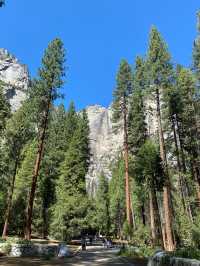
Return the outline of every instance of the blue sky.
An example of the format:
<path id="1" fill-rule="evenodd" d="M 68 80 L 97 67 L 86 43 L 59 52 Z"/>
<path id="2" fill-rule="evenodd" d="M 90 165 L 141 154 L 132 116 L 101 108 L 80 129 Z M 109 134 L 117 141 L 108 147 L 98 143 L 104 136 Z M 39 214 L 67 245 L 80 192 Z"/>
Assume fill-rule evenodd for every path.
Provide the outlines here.
<path id="1" fill-rule="evenodd" d="M 40 64 L 44 49 L 53 38 L 58 37 L 62 38 L 67 52 L 67 69 L 66 82 L 63 90 L 65 95 L 65 104 L 68 105 L 69 101 L 73 99 L 78 109 L 84 108 L 85 106 L 93 104 L 100 104 L 104 106 L 108 106 L 112 99 L 112 91 L 115 85 L 115 76 L 121 59 L 124 58 L 128 60 L 130 64 L 134 64 L 135 55 L 144 55 L 147 48 L 149 30 L 152 24 L 158 28 L 167 42 L 174 62 L 189 66 L 192 59 L 192 47 L 193 41 L 196 35 L 196 12 L 200 7 L 197 0 L 167 0 L 163 1 L 157 0 L 51 0 L 6 0 L 6 6 L 0 10 L 0 47 L 5 48 L 18 57 L 21 62 L 27 64 L 31 75 L 35 75 Z"/>

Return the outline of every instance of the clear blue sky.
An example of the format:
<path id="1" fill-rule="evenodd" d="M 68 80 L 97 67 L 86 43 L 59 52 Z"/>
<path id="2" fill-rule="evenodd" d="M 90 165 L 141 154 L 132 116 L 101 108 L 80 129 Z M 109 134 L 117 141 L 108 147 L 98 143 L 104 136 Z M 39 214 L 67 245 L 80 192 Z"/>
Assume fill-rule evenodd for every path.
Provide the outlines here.
<path id="1" fill-rule="evenodd" d="M 64 87 L 64 91 L 66 98 L 65 103 L 68 104 L 70 100 L 74 100 L 76 105 L 79 109 L 92 104 L 99 104 L 108 106 L 112 99 L 112 91 L 115 85 L 115 78 L 119 63 L 122 58 L 126 58 L 130 64 L 134 64 L 134 58 L 138 55 L 144 55 L 146 50 L 149 31 L 152 24 L 156 25 L 159 30 L 162 34 L 167 42 L 174 61 L 189 66 L 191 63 L 192 45 L 196 34 L 196 11 L 200 8 L 200 4 L 198 0 L 167 0 L 163 1 L 157 0 L 57 0 L 6 0 L 6 6 L 0 10 L 0 47 L 5 48 L 18 57 L 21 62 L 27 64 L 31 75 L 35 75 L 45 48 L 47 47 L 49 41 L 56 37 L 62 38 L 67 52 L 67 65 L 68 69 L 66 77 L 66 83 Z"/>

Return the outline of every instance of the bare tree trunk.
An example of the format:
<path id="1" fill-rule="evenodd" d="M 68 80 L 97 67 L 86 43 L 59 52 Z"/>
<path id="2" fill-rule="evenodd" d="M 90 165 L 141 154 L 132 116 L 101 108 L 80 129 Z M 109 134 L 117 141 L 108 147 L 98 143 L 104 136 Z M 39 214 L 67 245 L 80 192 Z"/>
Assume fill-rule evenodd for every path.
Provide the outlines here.
<path id="1" fill-rule="evenodd" d="M 9 222 L 11 209 L 12 207 L 12 201 L 14 189 L 16 176 L 18 164 L 18 155 L 15 161 L 15 163 L 13 175 L 9 190 L 8 194 L 7 203 L 7 207 L 5 217 L 4 227 L 3 229 L 2 238 L 4 238 L 4 240 L 7 236 Z"/>
<path id="2" fill-rule="evenodd" d="M 43 149 L 46 131 L 48 120 L 49 112 L 51 101 L 51 96 L 49 96 L 47 107 L 46 111 L 44 115 L 44 119 L 42 127 L 41 132 L 39 139 L 38 151 L 37 152 L 35 164 L 32 179 L 32 183 L 31 190 L 29 194 L 28 204 L 27 209 L 26 217 L 25 234 L 25 239 L 30 240 L 31 238 L 31 226 L 32 222 L 33 206 L 35 195 L 36 188 L 37 184 L 37 179 L 40 167 L 42 156 Z"/>
<path id="3" fill-rule="evenodd" d="M 128 150 L 128 140 L 127 123 L 127 109 L 125 97 L 124 96 L 123 103 L 123 115 L 124 133 L 124 152 L 125 170 L 125 184 L 126 202 L 126 215 L 127 221 L 130 226 L 132 226 L 133 220 L 132 222 L 131 212 L 131 208 L 130 191 L 129 173 Z"/>
<path id="4" fill-rule="evenodd" d="M 151 188 L 149 194 L 150 213 L 150 219 L 152 235 L 153 245 L 156 246 L 162 245 L 160 246 L 164 247 L 163 241 L 162 230 L 160 215 L 158 206 L 157 197 L 156 193 L 155 188 Z"/>
<path id="5" fill-rule="evenodd" d="M 160 94 L 158 86 L 156 88 L 156 102 L 157 110 L 158 128 L 159 138 L 160 150 L 160 154 L 163 164 L 165 172 L 166 179 L 165 182 L 163 189 L 163 206 L 165 223 L 166 239 L 166 241 L 165 246 L 168 251 L 172 251 L 175 249 L 175 245 L 173 237 L 172 221 L 171 204 L 171 199 L 170 182 L 169 177 L 167 160 L 165 146 L 163 132 L 161 119 L 160 104 Z"/>

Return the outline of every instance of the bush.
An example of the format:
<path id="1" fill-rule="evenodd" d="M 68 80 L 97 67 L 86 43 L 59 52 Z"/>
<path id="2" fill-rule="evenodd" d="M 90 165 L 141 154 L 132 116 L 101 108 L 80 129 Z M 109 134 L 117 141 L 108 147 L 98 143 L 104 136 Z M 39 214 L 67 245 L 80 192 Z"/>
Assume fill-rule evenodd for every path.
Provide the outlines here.
<path id="1" fill-rule="evenodd" d="M 141 225 L 136 229 L 138 230 L 134 231 L 132 236 L 131 243 L 132 245 L 142 247 L 146 247 L 150 245 L 151 243 L 151 239 L 150 235 L 151 235 L 149 228 L 145 226 Z"/>
<path id="2" fill-rule="evenodd" d="M 2 247 L 1 249 L 4 254 L 9 255 L 9 254 L 11 251 L 12 246 L 11 245 L 10 243 L 5 243 Z"/>
<path id="3" fill-rule="evenodd" d="M 148 258 L 148 257 L 153 255 L 155 253 L 155 249 L 146 246 L 140 247 L 127 246 L 127 247 L 121 249 L 119 253 L 119 255 L 127 257 L 136 258 Z"/>
<path id="4" fill-rule="evenodd" d="M 192 259 L 200 260 L 200 250 L 198 249 L 193 248 L 195 247 L 189 247 L 181 249 L 180 249 L 169 254 L 171 255 L 169 256 L 178 257 Z"/>

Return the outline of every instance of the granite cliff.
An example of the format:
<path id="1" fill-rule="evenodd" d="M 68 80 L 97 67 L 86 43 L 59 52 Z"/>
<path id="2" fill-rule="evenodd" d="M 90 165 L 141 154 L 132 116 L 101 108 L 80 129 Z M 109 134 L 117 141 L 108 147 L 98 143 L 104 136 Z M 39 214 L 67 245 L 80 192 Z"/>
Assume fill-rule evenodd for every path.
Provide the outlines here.
<path id="1" fill-rule="evenodd" d="M 27 66 L 20 63 L 19 62 L 16 57 L 12 55 L 6 50 L 1 48 L 0 51 L 0 79 L 3 83 L 5 94 L 10 103 L 12 111 L 16 111 L 20 106 L 23 100 L 25 99 L 29 81 L 29 76 Z"/>

